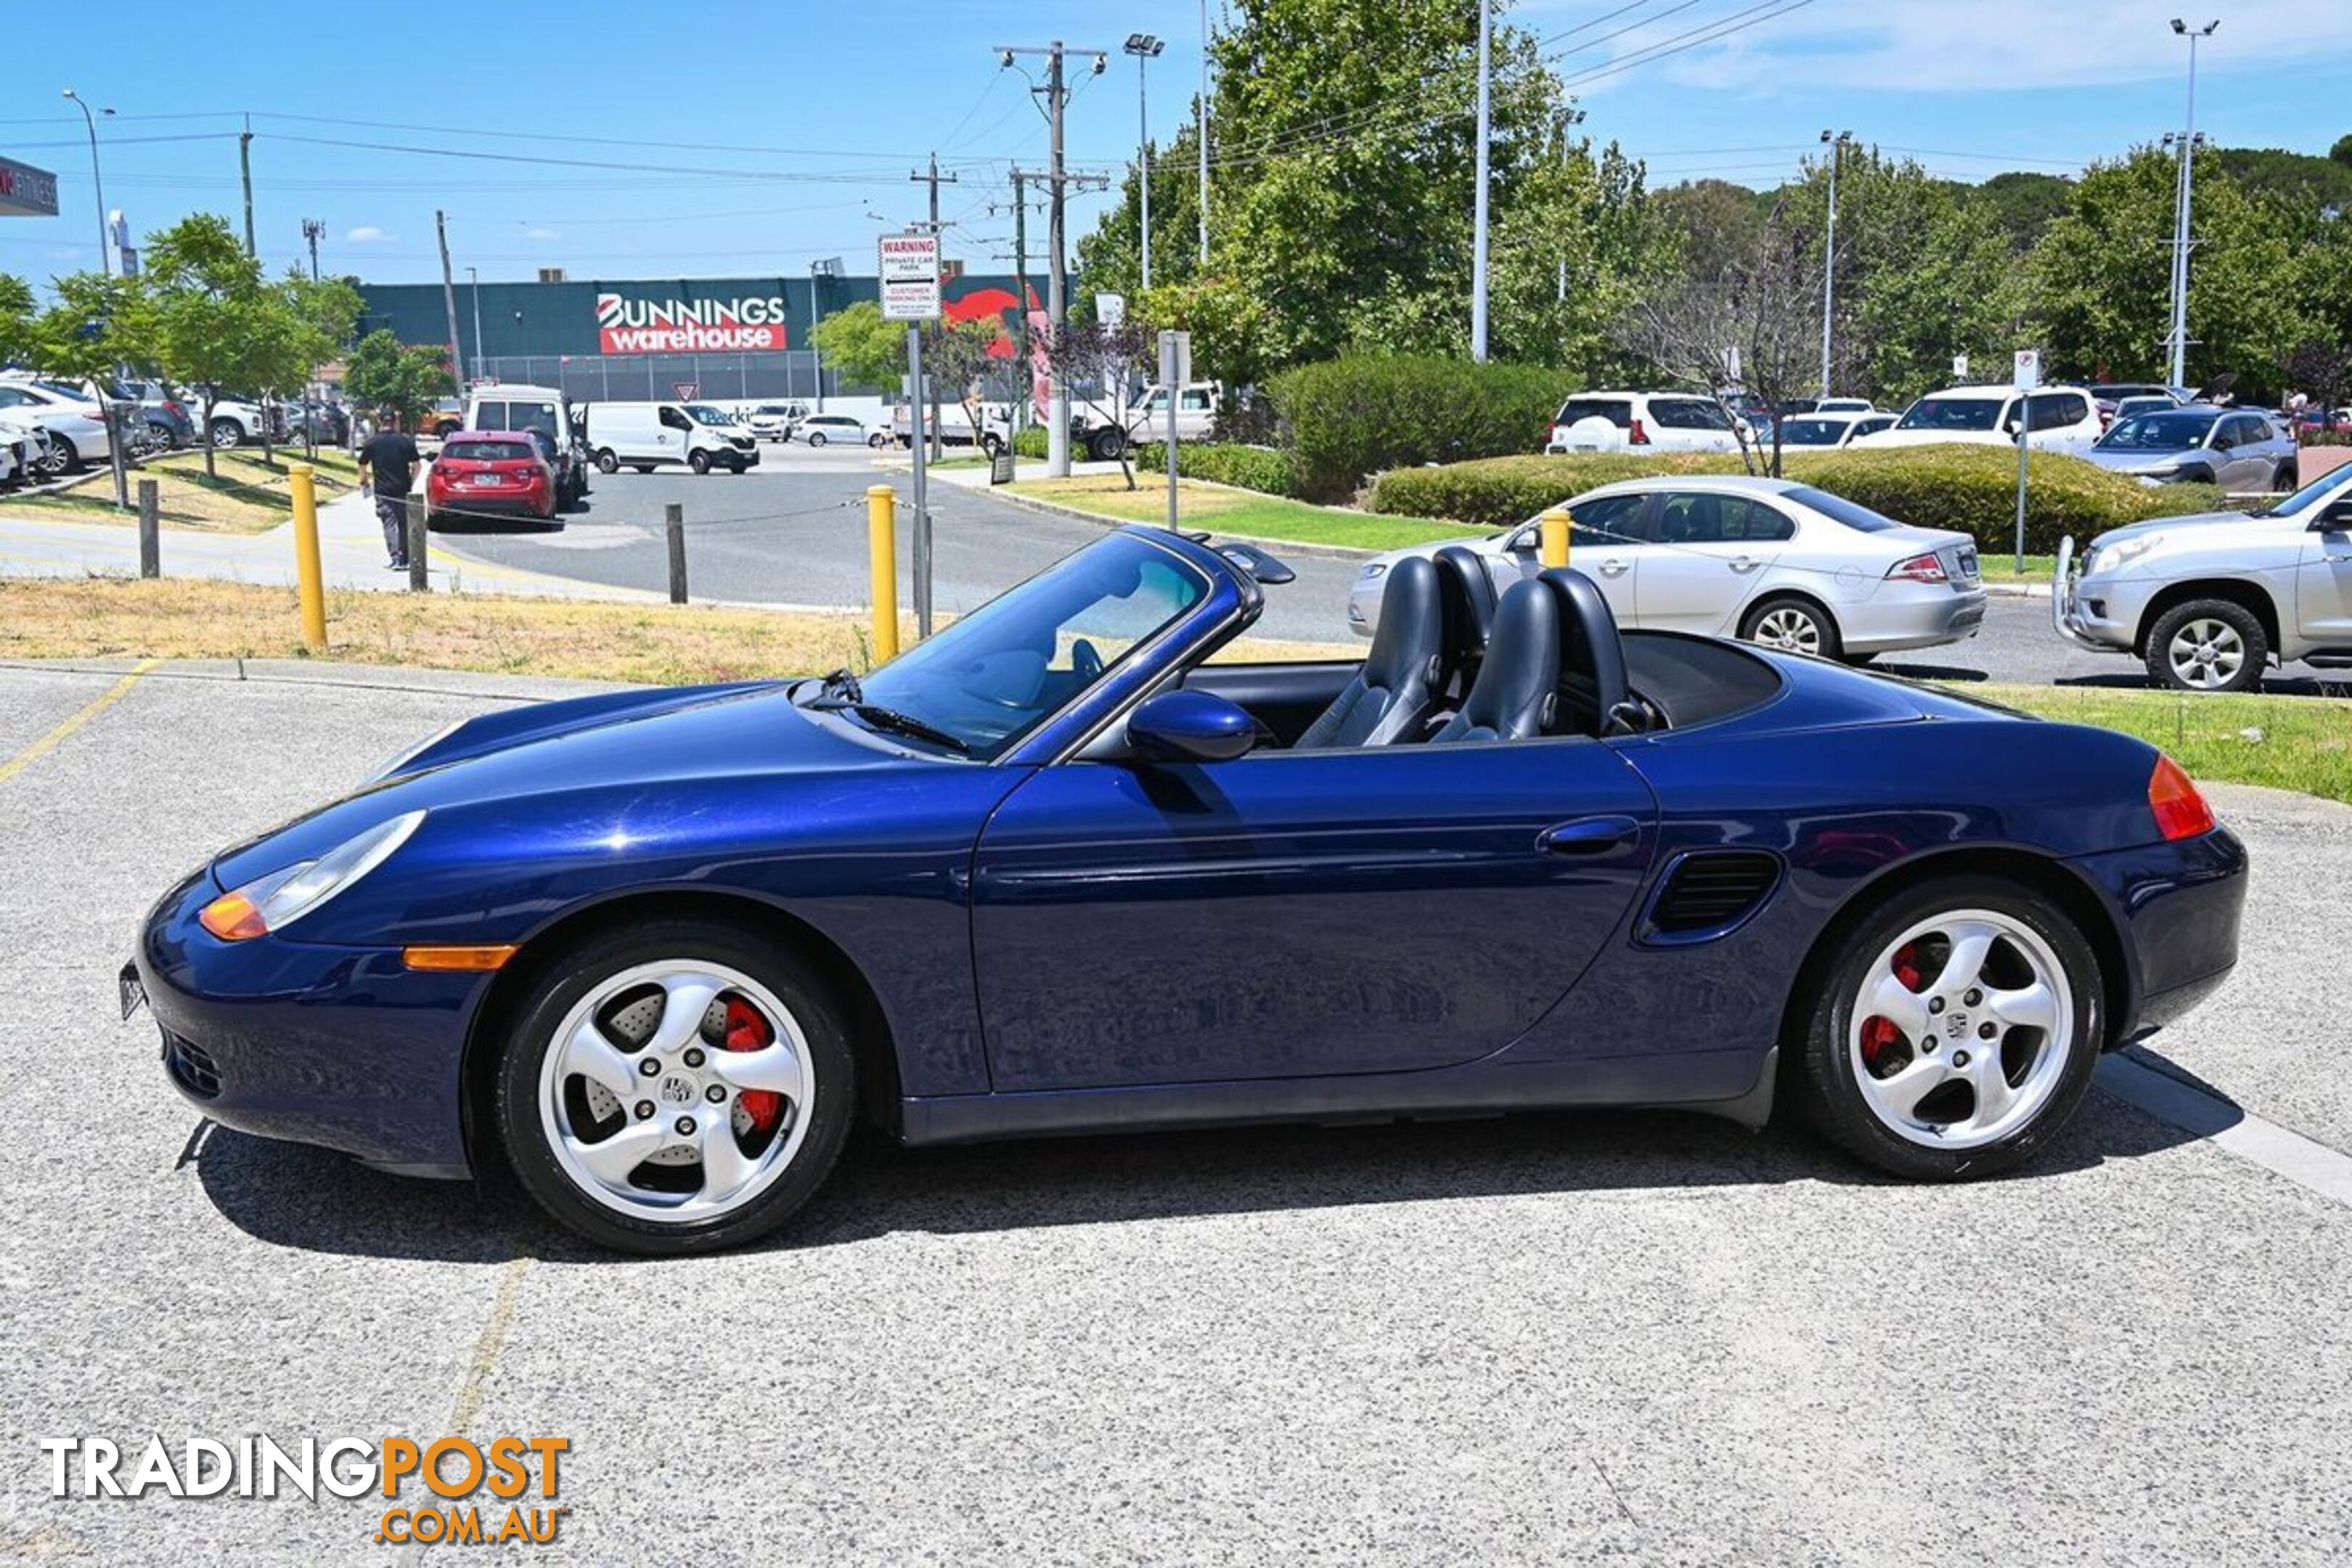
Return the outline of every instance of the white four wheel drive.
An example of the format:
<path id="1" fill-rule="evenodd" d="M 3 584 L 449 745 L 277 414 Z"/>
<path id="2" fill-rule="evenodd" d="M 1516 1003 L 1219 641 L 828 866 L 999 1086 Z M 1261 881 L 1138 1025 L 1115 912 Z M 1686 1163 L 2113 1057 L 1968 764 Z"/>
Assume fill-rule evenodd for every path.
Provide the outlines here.
<path id="1" fill-rule="evenodd" d="M 2352 668 L 2352 465 L 2336 468 L 2276 504 L 2252 513 L 2224 512 L 2153 521 L 2096 535 L 2076 563 L 2072 536 L 2061 542 L 2053 606 L 2053 627 L 2064 639 L 2093 651 L 2137 655 L 2156 684 L 2187 691 L 2242 691 L 2256 689 L 2272 661 L 2303 660 L 2322 668 Z"/>
<path id="2" fill-rule="evenodd" d="M 1853 447 L 1870 448 L 1936 444 L 2014 445 L 2019 436 L 2021 395 L 2011 385 L 1961 386 L 1931 393 L 1915 401 L 1891 428 L 1855 439 Z M 2032 447 L 2036 450 L 2084 453 L 2098 442 L 2105 427 L 2091 393 L 2080 386 L 2053 385 L 2023 395 Z"/>

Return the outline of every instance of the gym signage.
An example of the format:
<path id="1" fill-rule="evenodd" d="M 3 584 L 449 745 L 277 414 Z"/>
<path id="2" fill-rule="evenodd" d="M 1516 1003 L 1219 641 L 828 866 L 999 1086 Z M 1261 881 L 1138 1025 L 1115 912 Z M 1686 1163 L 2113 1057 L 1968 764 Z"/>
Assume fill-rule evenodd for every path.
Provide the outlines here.
<path id="1" fill-rule="evenodd" d="M 58 216 L 56 175 L 49 172 L 0 156 L 0 216 Z"/>
<path id="2" fill-rule="evenodd" d="M 716 352 L 720 353 L 774 352 L 787 348 L 786 305 L 781 294 L 688 300 L 673 297 L 635 298 L 606 290 L 596 295 L 595 305 L 602 354 Z"/>

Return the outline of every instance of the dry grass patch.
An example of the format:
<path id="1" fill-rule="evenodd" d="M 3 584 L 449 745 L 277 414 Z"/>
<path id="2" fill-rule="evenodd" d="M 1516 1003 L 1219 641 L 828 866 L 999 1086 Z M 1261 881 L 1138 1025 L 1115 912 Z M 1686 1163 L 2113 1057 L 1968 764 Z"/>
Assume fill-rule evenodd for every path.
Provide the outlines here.
<path id="1" fill-rule="evenodd" d="M 137 483 L 142 478 L 158 481 L 159 515 L 163 526 L 202 531 L 249 533 L 263 531 L 289 520 L 291 507 L 288 464 L 302 460 L 299 447 L 278 448 L 273 464 L 257 448 L 237 448 L 215 453 L 215 475 L 205 474 L 203 451 L 191 449 L 156 458 L 133 470 L 131 479 L 133 506 L 125 510 L 115 505 L 111 468 L 98 467 L 61 491 L 0 503 L 0 515 L 135 524 Z M 312 461 L 318 496 L 321 504 L 356 488 L 355 464 L 349 452 L 322 447 Z"/>

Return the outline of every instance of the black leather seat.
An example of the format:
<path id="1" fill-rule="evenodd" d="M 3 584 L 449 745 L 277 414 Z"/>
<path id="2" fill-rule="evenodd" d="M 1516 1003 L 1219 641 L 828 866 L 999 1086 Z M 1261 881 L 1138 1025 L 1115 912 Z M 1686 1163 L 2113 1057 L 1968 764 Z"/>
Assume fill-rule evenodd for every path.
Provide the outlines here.
<path id="1" fill-rule="evenodd" d="M 1424 557 L 1405 557 L 1390 569 L 1376 632 L 1362 668 L 1300 737 L 1295 750 L 1385 744 L 1418 736 L 1437 699 L 1444 661 L 1444 616 L 1438 568 Z"/>
<path id="2" fill-rule="evenodd" d="M 1501 595 L 1484 661 L 1462 709 L 1431 739 L 1433 744 L 1523 740 L 1538 737 L 1551 728 L 1561 670 L 1562 600 L 1553 584 L 1537 579 L 1515 584 Z"/>
<path id="3" fill-rule="evenodd" d="M 1557 719 L 1557 732 L 1601 736 L 1632 732 L 1639 727 L 1634 705 L 1631 703 L 1622 637 L 1605 596 L 1587 575 L 1570 567 L 1546 569 L 1538 579 L 1555 595 L 1561 614 L 1561 661 L 1558 679 L 1560 702 Z"/>
<path id="4" fill-rule="evenodd" d="M 1444 605 L 1444 692 L 1452 704 L 1457 707 L 1473 684 L 1489 639 L 1498 598 L 1487 563 L 1471 550 L 1462 545 L 1446 545 L 1433 553 L 1440 572 Z"/>

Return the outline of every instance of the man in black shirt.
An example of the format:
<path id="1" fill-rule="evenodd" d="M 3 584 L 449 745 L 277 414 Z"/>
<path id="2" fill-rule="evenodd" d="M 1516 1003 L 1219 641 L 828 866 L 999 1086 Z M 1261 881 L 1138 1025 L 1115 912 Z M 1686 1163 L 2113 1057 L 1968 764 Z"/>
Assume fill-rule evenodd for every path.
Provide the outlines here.
<path id="1" fill-rule="evenodd" d="M 408 569 L 404 506 L 423 455 L 411 437 L 393 427 L 388 417 L 386 426 L 363 445 L 357 455 L 361 465 L 372 470 L 374 505 L 383 531 L 392 570 Z"/>

